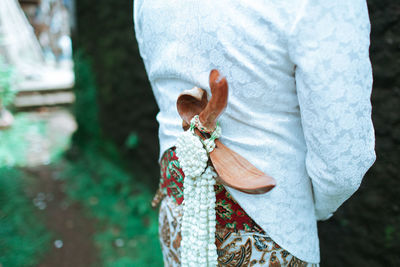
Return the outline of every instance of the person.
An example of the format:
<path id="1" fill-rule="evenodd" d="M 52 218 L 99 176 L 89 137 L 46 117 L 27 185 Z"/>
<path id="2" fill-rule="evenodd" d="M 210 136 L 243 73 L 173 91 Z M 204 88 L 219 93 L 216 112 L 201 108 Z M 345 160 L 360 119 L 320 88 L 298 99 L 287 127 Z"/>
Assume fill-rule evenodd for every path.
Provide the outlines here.
<path id="1" fill-rule="evenodd" d="M 134 0 L 134 21 L 136 37 L 149 79 L 160 110 L 157 117 L 159 123 L 160 157 L 164 197 L 160 209 L 160 235 L 165 265 L 180 266 L 180 225 L 183 177 L 174 150 L 177 137 L 182 131 L 182 121 L 176 109 L 177 96 L 184 90 L 197 86 L 206 90 L 210 96 L 208 77 L 211 69 L 217 69 L 223 73 L 229 84 L 228 107 L 218 120 L 222 130 L 221 142 L 244 157 L 260 170 L 275 178 L 278 185 L 268 193 L 256 195 L 243 193 L 227 186 L 216 185 L 216 214 L 217 220 L 216 239 L 219 266 L 316 266 L 320 260 L 317 220 L 326 220 L 357 190 L 366 172 L 375 161 L 374 132 L 371 116 L 372 69 L 369 57 L 370 26 L 366 0 L 345 1 L 296 0 L 282 1 L 275 0 L 265 1 L 191 1 Z"/>

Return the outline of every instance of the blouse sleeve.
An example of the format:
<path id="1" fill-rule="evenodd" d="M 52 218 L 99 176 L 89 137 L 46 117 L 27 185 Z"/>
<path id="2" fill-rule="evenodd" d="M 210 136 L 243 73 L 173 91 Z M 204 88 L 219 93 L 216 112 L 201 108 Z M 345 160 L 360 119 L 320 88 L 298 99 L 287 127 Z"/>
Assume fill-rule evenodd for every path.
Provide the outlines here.
<path id="1" fill-rule="evenodd" d="M 369 56 L 369 43 L 370 25 L 367 7 L 365 0 L 337 0 L 333 1 L 315 0 L 306 0 L 290 32 L 289 45 L 289 55 L 295 66 L 295 78 L 302 123 L 307 149 L 305 162 L 307 171 L 311 179 L 313 188 L 316 214 L 318 220 L 325 220 L 332 216 L 333 212 L 357 190 L 365 173 L 372 165 L 376 158 L 374 148 L 375 143 L 374 132 L 371 117 L 371 107 L 370 98 L 372 87 L 372 71 Z"/>

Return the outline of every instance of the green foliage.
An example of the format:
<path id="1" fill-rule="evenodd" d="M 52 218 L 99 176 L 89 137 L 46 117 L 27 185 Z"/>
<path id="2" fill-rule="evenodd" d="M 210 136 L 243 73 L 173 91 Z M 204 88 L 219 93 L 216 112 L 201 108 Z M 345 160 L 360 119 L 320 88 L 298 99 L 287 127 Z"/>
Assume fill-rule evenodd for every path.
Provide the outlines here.
<path id="1" fill-rule="evenodd" d="M 82 51 L 77 51 L 74 55 L 75 83 L 74 92 L 76 96 L 76 100 L 73 107 L 73 111 L 78 125 L 78 130 L 73 137 L 74 141 L 77 145 L 86 143 L 91 140 L 100 138 L 100 130 L 98 116 L 98 110 L 96 86 L 94 77 L 90 62 Z"/>
<path id="2" fill-rule="evenodd" d="M 139 139 L 137 133 L 133 132 L 131 133 L 130 133 L 126 140 L 125 145 L 128 149 L 133 149 L 137 147 L 139 143 Z"/>
<path id="3" fill-rule="evenodd" d="M 75 161 L 70 161 L 63 176 L 67 186 L 67 194 L 70 198 L 83 204 L 88 212 L 98 222 L 95 237 L 96 246 L 100 249 L 101 259 L 105 267 L 128 266 L 162 266 L 161 252 L 159 247 L 157 213 L 151 209 L 150 203 L 152 195 L 146 187 L 121 167 L 121 160 L 113 146 L 106 142 L 97 143 L 93 142 L 87 144 L 83 147 Z"/>
<path id="4" fill-rule="evenodd" d="M 16 92 L 14 89 L 12 81 L 13 79 L 14 73 L 13 68 L 6 64 L 0 54 L 0 109 L 3 104 L 4 107 L 12 103 L 13 100 Z"/>
<path id="5" fill-rule="evenodd" d="M 121 150 L 136 152 L 141 151 L 149 152 L 149 142 L 153 150 L 157 151 L 154 140 L 157 130 L 151 126 L 150 134 L 142 139 L 144 127 L 138 131 L 134 129 L 149 120 L 140 120 L 144 107 L 146 112 L 154 112 L 154 105 L 147 105 L 148 101 L 143 103 L 143 96 L 150 94 L 135 90 L 135 82 L 132 82 L 132 63 L 128 52 L 118 44 L 125 44 L 127 49 L 132 45 L 132 30 L 128 39 L 119 30 L 103 32 L 108 27 L 101 24 L 122 23 L 121 16 L 116 16 L 114 12 L 108 13 L 111 19 L 105 19 L 103 12 L 108 12 L 106 5 L 113 5 L 118 2 L 101 1 L 93 6 L 90 1 L 79 1 L 77 7 L 79 26 L 85 25 L 89 28 L 78 29 L 80 34 L 75 49 L 75 71 L 76 79 L 75 88 L 76 102 L 73 109 L 78 123 L 78 129 L 73 138 L 73 148 L 69 153 L 69 162 L 63 176 L 67 185 L 66 192 L 70 198 L 83 204 L 90 215 L 98 222 L 96 226 L 95 242 L 100 251 L 101 261 L 105 267 L 146 266 L 162 266 L 162 255 L 159 247 L 157 214 L 150 206 L 152 194 L 148 188 L 142 181 L 148 178 L 143 172 L 142 163 L 138 161 L 128 164 L 133 167 L 131 173 L 122 167 L 125 161 L 120 158 Z M 82 20 L 82 7 L 86 4 L 90 4 L 92 10 Z M 111 137 L 119 145 L 119 149 L 107 139 Z M 129 15 L 125 8 L 113 8 Z M 140 154 L 129 159 L 138 159 L 144 155 Z M 125 27 L 131 23 L 131 15 L 126 22 Z M 152 166 L 158 164 L 155 156 Z M 127 3 L 119 0 L 119 5 Z M 146 155 L 145 159 L 152 159 Z M 154 172 L 155 168 L 149 168 Z"/>
<path id="6" fill-rule="evenodd" d="M 137 46 L 132 19 L 133 1 L 119 0 L 98 0 L 94 5 L 92 0 L 76 0 L 77 34 L 74 39 L 74 51 L 85 51 L 85 55 L 92 64 L 97 90 L 97 99 L 99 114 L 100 128 L 105 137 L 113 141 L 124 155 L 131 162 L 130 166 L 135 174 L 142 173 L 136 178 L 150 185 L 154 190 L 157 186 L 159 174 L 157 160 L 159 151 L 157 133 L 158 126 L 155 117 L 158 110 Z M 138 136 L 136 140 L 128 137 L 133 131 Z M 85 115 L 82 111 L 77 114 L 78 122 L 81 115 Z M 131 149 L 131 141 L 137 141 L 133 142 L 135 149 Z M 95 98 L 89 100 L 92 105 Z M 81 120 L 85 123 L 91 123 L 87 120 Z M 76 98 L 79 102 L 79 94 Z"/>
<path id="7" fill-rule="evenodd" d="M 6 130 L 0 131 L 0 166 L 22 166 L 26 164 L 27 158 L 27 152 L 29 148 L 30 144 L 29 138 L 45 135 L 45 126 L 44 122 L 30 120 L 25 114 L 21 113 L 16 115 L 14 123 L 12 127 Z"/>
<path id="8" fill-rule="evenodd" d="M 389 225 L 385 227 L 385 241 L 386 241 L 385 245 L 387 248 L 391 248 L 394 244 L 395 239 L 400 240 L 399 236 L 400 234 L 400 232 L 395 228 L 399 228 L 392 225 Z"/>
<path id="9" fill-rule="evenodd" d="M 26 186 L 24 178 L 25 173 L 18 170 L 5 167 L 1 167 L 0 170 L 0 266 L 24 267 L 29 266 L 36 266 L 42 255 L 46 252 L 50 245 L 50 235 L 41 221 L 35 213 L 34 206 L 25 195 L 22 188 Z"/>

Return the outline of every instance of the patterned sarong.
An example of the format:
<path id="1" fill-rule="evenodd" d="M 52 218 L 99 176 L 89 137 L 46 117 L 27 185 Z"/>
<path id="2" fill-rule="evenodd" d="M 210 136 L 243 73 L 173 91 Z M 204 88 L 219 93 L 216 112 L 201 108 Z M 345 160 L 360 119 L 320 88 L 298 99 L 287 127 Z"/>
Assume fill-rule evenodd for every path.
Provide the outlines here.
<path id="1" fill-rule="evenodd" d="M 245 212 L 225 189 L 222 185 L 218 184 L 215 186 L 216 196 L 216 241 L 219 266 L 319 266 L 315 264 L 309 264 L 298 259 L 282 248 L 271 239 Z M 175 148 L 171 148 L 164 153 L 160 162 L 161 170 L 161 174 L 160 189 L 164 197 L 161 203 L 159 218 L 159 232 L 164 261 L 165 266 L 180 266 L 180 248 L 181 236 L 180 232 L 182 215 L 183 185 L 184 174 L 179 165 L 178 159 L 175 153 Z"/>

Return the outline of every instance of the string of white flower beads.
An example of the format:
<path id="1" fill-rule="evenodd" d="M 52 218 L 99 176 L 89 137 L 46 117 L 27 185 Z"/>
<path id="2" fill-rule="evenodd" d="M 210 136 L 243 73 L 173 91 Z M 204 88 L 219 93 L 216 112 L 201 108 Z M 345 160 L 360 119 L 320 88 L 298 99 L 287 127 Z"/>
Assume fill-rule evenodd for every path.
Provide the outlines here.
<path id="1" fill-rule="evenodd" d="M 176 149 L 176 153 L 179 159 L 180 166 L 185 174 L 184 185 L 184 191 L 183 212 L 181 232 L 182 236 L 181 245 L 181 266 L 187 267 L 217 266 L 217 254 L 215 242 L 215 231 L 216 223 L 215 204 L 216 198 L 214 189 L 215 181 L 217 175 L 212 167 L 207 165 L 208 159 L 208 155 L 215 147 L 214 140 L 220 137 L 221 133 L 221 129 L 218 125 L 209 139 L 203 140 L 195 134 L 194 130 L 196 126 L 195 123 L 196 118 L 192 119 L 190 129 L 179 136 L 177 140 Z"/>

